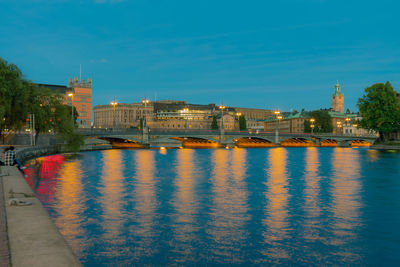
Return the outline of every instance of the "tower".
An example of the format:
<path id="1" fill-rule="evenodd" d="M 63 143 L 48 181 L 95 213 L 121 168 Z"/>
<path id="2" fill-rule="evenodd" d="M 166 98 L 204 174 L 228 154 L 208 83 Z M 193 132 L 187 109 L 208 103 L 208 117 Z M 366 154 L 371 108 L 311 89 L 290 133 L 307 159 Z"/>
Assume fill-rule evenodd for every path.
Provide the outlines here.
<path id="1" fill-rule="evenodd" d="M 69 81 L 69 87 L 74 94 L 73 99 L 73 104 L 79 114 L 78 120 L 78 124 L 79 128 L 91 128 L 92 112 L 92 80 L 90 77 L 86 82 L 83 78 L 80 82 L 77 76 L 74 79 L 70 78 Z"/>
<path id="2" fill-rule="evenodd" d="M 332 96 L 332 103 L 331 107 L 332 111 L 334 111 L 344 113 L 344 96 L 341 92 L 340 89 L 340 85 L 338 81 L 337 82 L 335 86 L 335 91 L 333 95 Z"/>

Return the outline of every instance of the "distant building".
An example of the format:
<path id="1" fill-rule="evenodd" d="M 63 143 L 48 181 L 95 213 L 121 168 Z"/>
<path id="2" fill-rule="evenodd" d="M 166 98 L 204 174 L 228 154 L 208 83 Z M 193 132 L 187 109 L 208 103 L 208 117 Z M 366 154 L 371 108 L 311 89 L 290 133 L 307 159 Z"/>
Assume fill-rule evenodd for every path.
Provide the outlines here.
<path id="1" fill-rule="evenodd" d="M 331 109 L 332 111 L 344 113 L 344 96 L 341 92 L 340 89 L 340 85 L 338 81 L 337 82 L 335 86 L 335 91 L 333 95 L 332 96 L 332 100 Z"/>
<path id="2" fill-rule="evenodd" d="M 211 129 L 212 117 L 216 112 L 217 108 L 214 104 L 205 105 L 195 104 L 189 104 L 185 101 L 165 100 L 157 101 L 152 103 L 154 108 L 153 113 L 152 119 L 148 121 L 148 125 L 150 128 L 169 129 Z"/>
<path id="3" fill-rule="evenodd" d="M 264 121 L 264 131 L 269 132 L 274 132 L 277 128 L 278 126 L 279 132 L 286 133 L 304 133 L 304 121 L 308 119 L 306 113 L 304 112 L 297 112 L 295 113 L 290 113 L 282 114 L 282 119 L 278 121 L 275 116 L 271 117 L 268 119 Z"/>
<path id="4" fill-rule="evenodd" d="M 93 113 L 94 121 L 93 126 L 96 128 L 123 128 L 140 127 L 140 119 L 144 119 L 145 116 L 148 119 L 153 116 L 153 105 L 145 105 L 142 103 L 133 103 L 129 104 L 123 103 L 116 103 L 115 108 L 113 104 L 103 105 L 96 105 L 93 109 Z"/>
<path id="5" fill-rule="evenodd" d="M 244 116 L 246 120 L 246 128 L 249 129 L 260 130 L 264 130 L 264 121 L 272 116 L 273 116 L 274 112 L 273 110 L 264 109 L 248 108 L 237 107 L 233 107 L 234 110 L 237 116 L 239 114 Z M 239 129 L 238 120 L 236 122 L 237 124 L 235 128 Z"/>

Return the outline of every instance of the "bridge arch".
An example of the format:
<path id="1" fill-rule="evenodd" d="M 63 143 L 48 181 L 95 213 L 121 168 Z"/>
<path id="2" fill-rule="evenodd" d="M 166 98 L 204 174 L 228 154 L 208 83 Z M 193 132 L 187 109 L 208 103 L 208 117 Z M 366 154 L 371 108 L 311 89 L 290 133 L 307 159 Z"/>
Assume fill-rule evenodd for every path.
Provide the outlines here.
<path id="1" fill-rule="evenodd" d="M 305 147 L 316 146 L 316 144 L 314 142 L 307 138 L 297 137 L 293 138 L 289 138 L 282 141 L 281 142 L 281 146 L 288 147 Z"/>
<path id="2" fill-rule="evenodd" d="M 359 139 L 355 139 L 350 142 L 350 145 L 353 147 L 367 147 L 372 145 L 372 144 L 369 140 Z"/>
<path id="3" fill-rule="evenodd" d="M 233 139 L 235 146 L 244 148 L 263 147 L 271 147 L 276 146 L 272 141 L 265 138 L 259 137 L 241 137 Z"/>
<path id="4" fill-rule="evenodd" d="M 338 145 L 338 141 L 334 139 L 326 138 L 328 139 L 322 139 L 320 142 L 321 147 L 337 147 Z"/>
<path id="5" fill-rule="evenodd" d="M 95 137 L 98 139 L 104 140 L 109 142 L 111 144 L 113 148 L 143 148 L 144 146 L 139 141 L 128 139 L 116 137 Z"/>
<path id="6" fill-rule="evenodd" d="M 182 143 L 182 147 L 187 148 L 214 148 L 221 147 L 221 144 L 215 141 L 210 140 L 208 139 L 197 137 L 172 137 L 169 139 L 177 140 L 181 142 Z"/>

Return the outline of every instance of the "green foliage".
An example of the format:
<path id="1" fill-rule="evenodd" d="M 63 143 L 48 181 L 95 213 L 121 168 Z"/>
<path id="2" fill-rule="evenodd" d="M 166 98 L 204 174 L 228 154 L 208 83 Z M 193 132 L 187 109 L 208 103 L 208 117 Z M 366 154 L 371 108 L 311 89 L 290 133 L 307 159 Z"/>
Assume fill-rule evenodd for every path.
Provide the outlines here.
<path id="1" fill-rule="evenodd" d="M 8 64 L 4 59 L 0 58 L 0 129 L 14 129 L 19 130 L 24 124 L 27 112 L 29 100 L 27 92 L 28 90 L 28 83 L 22 79 L 22 74 L 16 65 L 12 64 Z"/>
<path id="2" fill-rule="evenodd" d="M 362 98 L 359 98 L 358 103 L 359 111 L 362 117 L 359 123 L 361 127 L 379 132 L 381 142 L 382 141 L 386 141 L 388 132 L 389 133 L 395 132 L 400 130 L 400 104 L 396 92 L 390 83 L 386 82 L 385 84 L 381 83 L 377 83 L 365 89 L 365 93 Z"/>
<path id="3" fill-rule="evenodd" d="M 244 115 L 240 115 L 242 116 L 239 116 L 239 129 L 241 130 L 245 130 L 247 129 L 246 120 Z"/>
<path id="4" fill-rule="evenodd" d="M 219 129 L 218 124 L 216 117 L 217 116 L 213 116 L 212 118 L 211 129 L 213 130 L 217 130 Z"/>
<path id="5" fill-rule="evenodd" d="M 327 110 L 317 110 L 315 111 L 310 111 L 308 115 L 308 119 L 304 121 L 304 131 L 310 133 L 311 131 L 310 123 L 309 119 L 314 118 L 315 120 L 314 124 L 315 126 L 313 132 L 316 133 L 331 133 L 333 130 L 332 123 L 332 119 Z"/>
<path id="6" fill-rule="evenodd" d="M 35 114 L 35 123 L 36 139 L 40 133 L 52 130 L 61 135 L 71 149 L 76 150 L 83 142 L 83 137 L 74 133 L 75 123 L 78 113 L 74 109 L 74 121 L 72 121 L 71 106 L 65 105 L 63 96 L 58 94 L 53 93 L 50 89 L 39 87 L 37 85 L 23 79 L 20 70 L 13 64 L 9 64 L 4 60 L 0 58 L 0 119 L 0 133 L 4 129 L 20 130 L 23 126 L 27 124 L 28 114 Z"/>

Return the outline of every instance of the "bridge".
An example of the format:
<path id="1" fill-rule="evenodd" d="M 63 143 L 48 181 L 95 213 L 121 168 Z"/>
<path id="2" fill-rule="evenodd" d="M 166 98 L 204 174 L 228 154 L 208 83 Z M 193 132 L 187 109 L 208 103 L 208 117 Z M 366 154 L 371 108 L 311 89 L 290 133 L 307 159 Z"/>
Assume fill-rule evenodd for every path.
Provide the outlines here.
<path id="1" fill-rule="evenodd" d="M 278 146 L 295 147 L 314 146 L 333 147 L 338 146 L 342 147 L 351 146 L 368 146 L 374 143 L 377 137 L 373 135 L 367 135 L 363 136 L 326 133 L 318 133 L 314 134 L 308 133 L 287 133 L 256 131 L 197 130 L 181 130 L 149 129 L 144 128 L 142 131 L 135 129 L 106 130 L 102 129 L 80 130 L 80 132 L 88 138 L 96 138 L 108 141 L 115 147 L 123 148 L 158 147 L 181 147 L 202 148 L 225 147 L 269 147 Z"/>

